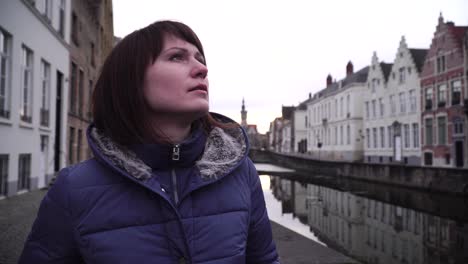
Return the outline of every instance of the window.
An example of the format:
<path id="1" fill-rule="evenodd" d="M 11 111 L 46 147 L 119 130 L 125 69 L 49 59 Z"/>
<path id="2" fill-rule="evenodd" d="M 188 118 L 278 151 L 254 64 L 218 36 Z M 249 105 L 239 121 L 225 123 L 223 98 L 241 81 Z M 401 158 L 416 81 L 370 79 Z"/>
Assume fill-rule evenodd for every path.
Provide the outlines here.
<path id="1" fill-rule="evenodd" d="M 445 106 L 446 102 L 446 88 L 447 88 L 446 84 L 441 84 L 437 86 L 438 103 L 438 107 L 442 107 Z"/>
<path id="2" fill-rule="evenodd" d="M 371 92 L 374 93 L 375 93 L 378 83 L 378 79 L 374 79 L 376 78 L 372 79 L 371 88 Z"/>
<path id="3" fill-rule="evenodd" d="M 425 108 L 426 110 L 430 110 L 432 109 L 433 93 L 433 89 L 431 88 L 427 88 L 425 91 Z"/>
<path id="4" fill-rule="evenodd" d="M 390 102 L 391 114 L 395 114 L 396 112 L 396 106 L 395 97 L 394 95 L 390 95 L 389 100 Z"/>
<path id="5" fill-rule="evenodd" d="M 343 126 L 340 126 L 340 144 L 343 145 Z"/>
<path id="6" fill-rule="evenodd" d="M 372 100 L 372 117 L 375 118 L 376 116 L 376 100 Z"/>
<path id="7" fill-rule="evenodd" d="M 93 42 L 91 42 L 90 45 L 90 58 L 91 66 L 95 67 L 95 46 Z"/>
<path id="8" fill-rule="evenodd" d="M 373 147 L 376 148 L 377 148 L 377 140 L 378 142 L 377 133 L 377 128 L 373 128 L 372 130 L 373 134 L 372 133 L 373 139 Z"/>
<path id="9" fill-rule="evenodd" d="M 83 70 L 80 69 L 79 71 L 78 88 L 78 114 L 81 118 L 83 116 L 84 92 L 84 74 Z"/>
<path id="10" fill-rule="evenodd" d="M 399 70 L 399 84 L 401 84 L 405 82 L 405 68 L 403 67 L 402 66 Z"/>
<path id="11" fill-rule="evenodd" d="M 70 126 L 69 131 L 70 131 L 69 136 L 68 157 L 68 160 L 69 164 L 73 164 L 74 161 L 73 156 L 74 142 L 75 132 L 75 128 L 71 127 Z"/>
<path id="12" fill-rule="evenodd" d="M 25 46 L 22 46 L 22 58 L 21 62 L 22 86 L 21 92 L 20 117 L 22 121 L 30 123 L 32 122 L 32 89 L 33 91 L 32 82 L 33 60 L 33 55 L 32 51 Z"/>
<path id="13" fill-rule="evenodd" d="M 410 131 L 409 131 L 410 129 L 409 124 L 405 124 L 403 125 L 404 135 L 404 147 L 406 148 L 410 148 Z"/>
<path id="14" fill-rule="evenodd" d="M 447 139 L 447 135 L 446 131 L 447 129 L 446 118 L 444 115 L 443 117 L 439 117 L 437 118 L 438 136 L 438 144 L 441 145 L 445 145 L 447 142 L 446 137 Z"/>
<path id="15" fill-rule="evenodd" d="M 336 125 L 335 130 L 335 135 L 334 144 L 337 145 L 338 145 L 338 128 Z"/>
<path id="16" fill-rule="evenodd" d="M 59 26 L 58 30 L 59 34 L 63 39 L 65 35 L 65 0 L 60 0 L 59 18 Z"/>
<path id="17" fill-rule="evenodd" d="M 414 89 L 409 91 L 410 103 L 410 113 L 411 111 L 413 113 L 417 111 L 417 99 L 415 90 Z"/>
<path id="18" fill-rule="evenodd" d="M 10 118 L 10 92 L 9 81 L 10 69 L 11 61 L 10 63 L 11 53 L 11 47 L 10 49 L 11 42 L 11 36 L 6 33 L 0 29 L 0 117 L 6 118 Z"/>
<path id="19" fill-rule="evenodd" d="M 19 165 L 18 174 L 19 172 L 18 179 L 18 190 L 22 190 L 29 189 L 30 187 L 30 183 L 31 163 L 31 154 L 20 154 L 19 157 Z"/>
<path id="20" fill-rule="evenodd" d="M 348 145 L 351 144 L 351 137 L 350 133 L 351 135 L 350 127 L 351 126 L 347 125 L 347 143 Z"/>
<path id="21" fill-rule="evenodd" d="M 381 148 L 384 148 L 385 146 L 385 129 L 384 127 L 380 127 L 380 138 Z"/>
<path id="22" fill-rule="evenodd" d="M 393 128 L 392 126 L 388 126 L 387 128 L 388 132 L 388 144 L 389 148 L 392 148 L 393 146 Z"/>
<path id="23" fill-rule="evenodd" d="M 93 85 L 93 81 L 91 80 L 89 80 L 89 84 L 88 103 L 88 108 L 87 117 L 90 121 L 92 118 L 92 101 Z M 308 116 L 305 116 L 306 129 L 310 124 L 308 123 L 309 119 Z M 310 113 L 309 114 L 310 116 Z"/>
<path id="24" fill-rule="evenodd" d="M 343 109 L 344 105 L 343 104 L 343 97 L 341 97 L 340 100 L 340 117 L 343 117 Z"/>
<path id="25" fill-rule="evenodd" d="M 8 187 L 8 172 L 9 158 L 8 154 L 0 154 L 0 196 L 5 196 L 7 195 Z"/>
<path id="26" fill-rule="evenodd" d="M 76 99 L 77 82 L 77 78 L 78 72 L 77 74 L 78 69 L 76 64 L 72 62 L 71 69 L 70 85 L 70 89 L 69 100 L 70 100 L 69 105 L 69 112 L 72 113 L 76 113 L 76 102 L 75 97 Z"/>
<path id="27" fill-rule="evenodd" d="M 49 120 L 50 98 L 50 64 L 43 60 L 41 60 L 41 82 L 42 94 L 41 99 L 40 120 L 40 125 L 43 126 L 49 126 Z"/>
<path id="28" fill-rule="evenodd" d="M 365 102 L 366 112 L 366 118 L 369 119 L 370 115 L 369 102 L 367 102 L 369 101 Z"/>
<path id="29" fill-rule="evenodd" d="M 463 133 L 463 121 L 460 119 L 456 119 L 453 124 L 454 128 L 454 134 L 458 134 L 462 135 Z"/>
<path id="30" fill-rule="evenodd" d="M 76 158 L 77 156 L 77 162 L 81 161 L 81 153 L 82 137 L 82 130 L 80 129 L 76 130 L 78 131 L 77 136 L 77 153 Z"/>
<path id="31" fill-rule="evenodd" d="M 72 20 L 71 31 L 72 29 L 71 36 L 72 42 L 77 46 L 79 46 L 79 42 L 78 33 L 79 27 L 78 22 L 79 24 L 78 18 L 75 12 L 72 12 Z"/>
<path id="32" fill-rule="evenodd" d="M 441 73 L 441 72 L 445 71 L 446 67 L 445 62 L 445 56 L 441 54 L 440 50 L 439 53 L 439 54 L 437 58 L 436 67 L 437 67 L 436 70 L 437 73 Z"/>
<path id="33" fill-rule="evenodd" d="M 44 3 L 44 14 L 43 14 L 46 19 L 50 24 L 52 20 L 52 0 L 45 0 Z"/>
<path id="34" fill-rule="evenodd" d="M 370 131 L 369 127 L 367 130 L 366 128 L 366 134 L 367 144 L 367 148 L 371 148 L 370 132 Z"/>
<path id="35" fill-rule="evenodd" d="M 455 81 L 452 81 L 451 84 L 451 104 L 454 105 L 459 105 L 461 100 L 461 81 L 459 80 Z"/>
<path id="36" fill-rule="evenodd" d="M 335 118 L 338 117 L 338 106 L 339 108 L 338 103 L 338 99 L 335 99 L 334 102 L 335 102 L 334 107 L 335 105 Z"/>
<path id="37" fill-rule="evenodd" d="M 348 93 L 346 103 L 346 112 L 349 113 L 350 113 L 350 96 Z"/>
<path id="38" fill-rule="evenodd" d="M 419 148 L 419 125 L 418 123 L 414 123 L 412 124 L 413 134 L 413 147 L 415 148 Z"/>
<path id="39" fill-rule="evenodd" d="M 425 141 L 426 145 L 430 146 L 433 145 L 433 125 L 432 118 L 429 118 L 425 119 Z"/>
<path id="40" fill-rule="evenodd" d="M 405 94 L 406 93 L 402 92 L 399 94 L 400 106 L 400 111 L 401 113 L 405 113 L 406 111 L 406 99 Z"/>
<path id="41" fill-rule="evenodd" d="M 380 114 L 380 115 L 382 118 L 385 114 L 385 107 L 383 102 L 383 98 L 379 98 Z"/>

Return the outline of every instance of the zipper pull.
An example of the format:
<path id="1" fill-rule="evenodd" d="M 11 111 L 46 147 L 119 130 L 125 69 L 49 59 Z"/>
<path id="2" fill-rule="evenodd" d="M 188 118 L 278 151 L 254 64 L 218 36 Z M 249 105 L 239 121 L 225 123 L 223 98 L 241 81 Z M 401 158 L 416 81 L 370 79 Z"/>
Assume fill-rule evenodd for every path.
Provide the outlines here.
<path id="1" fill-rule="evenodd" d="M 174 161 L 178 161 L 180 158 L 180 149 L 178 144 L 176 144 L 175 146 L 174 144 L 172 155 L 172 160 Z"/>

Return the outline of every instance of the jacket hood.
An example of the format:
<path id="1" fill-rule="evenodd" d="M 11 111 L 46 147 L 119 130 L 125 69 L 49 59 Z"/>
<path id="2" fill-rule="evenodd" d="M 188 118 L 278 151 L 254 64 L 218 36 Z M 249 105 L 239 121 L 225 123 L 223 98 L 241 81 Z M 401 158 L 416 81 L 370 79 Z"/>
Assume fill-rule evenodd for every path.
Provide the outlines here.
<path id="1" fill-rule="evenodd" d="M 196 140 L 205 146 L 201 155 L 198 155 L 195 164 L 199 171 L 202 179 L 216 179 L 225 175 L 237 167 L 240 162 L 247 156 L 248 150 L 248 141 L 244 130 L 238 124 L 235 127 L 226 129 L 214 127 L 203 140 Z M 87 132 L 88 142 L 92 150 L 95 157 L 110 166 L 124 171 L 133 177 L 139 180 L 144 180 L 149 179 L 152 175 L 152 168 L 140 158 L 131 147 L 124 146 L 119 144 L 99 131 L 92 123 L 88 128 Z M 194 146 L 193 139 L 180 144 L 181 152 L 188 151 L 187 148 L 198 148 L 201 146 Z M 236 123 L 230 119 L 221 115 L 212 113 L 213 118 L 224 123 Z M 158 149 L 161 151 L 172 151 L 172 146 L 169 144 Z M 158 156 L 165 157 L 170 157 L 170 153 L 157 153 Z M 184 160 L 183 154 L 181 164 L 188 164 Z M 176 167 L 181 165 L 175 164 L 171 164 Z"/>

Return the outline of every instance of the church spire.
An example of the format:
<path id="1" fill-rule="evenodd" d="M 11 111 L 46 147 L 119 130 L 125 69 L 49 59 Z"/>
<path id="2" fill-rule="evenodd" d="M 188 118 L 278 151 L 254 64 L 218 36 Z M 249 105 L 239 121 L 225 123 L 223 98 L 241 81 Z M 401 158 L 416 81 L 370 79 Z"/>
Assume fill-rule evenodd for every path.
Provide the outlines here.
<path id="1" fill-rule="evenodd" d="M 245 102 L 243 97 L 242 101 L 241 116 L 241 126 L 246 127 L 247 127 L 247 111 L 245 109 Z"/>

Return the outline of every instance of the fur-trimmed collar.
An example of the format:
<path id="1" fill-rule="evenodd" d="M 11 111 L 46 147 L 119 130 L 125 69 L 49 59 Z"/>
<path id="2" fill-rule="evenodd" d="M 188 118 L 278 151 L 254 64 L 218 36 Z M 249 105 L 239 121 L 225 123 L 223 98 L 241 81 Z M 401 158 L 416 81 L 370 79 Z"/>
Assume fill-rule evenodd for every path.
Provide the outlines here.
<path id="1" fill-rule="evenodd" d="M 229 129 L 222 129 L 215 126 L 208 136 L 205 145 L 205 149 L 201 158 L 197 161 L 195 166 L 199 169 L 202 179 L 215 179 L 223 176 L 232 170 L 246 154 L 247 150 L 247 143 L 243 132 L 240 127 Z M 108 137 L 100 133 L 95 127 L 91 127 L 89 135 L 90 145 L 94 152 L 108 161 L 111 165 L 119 168 L 125 171 L 130 175 L 140 180 L 145 180 L 151 177 L 152 169 L 140 159 L 139 159 L 135 153 L 128 148 L 113 141 Z"/>

